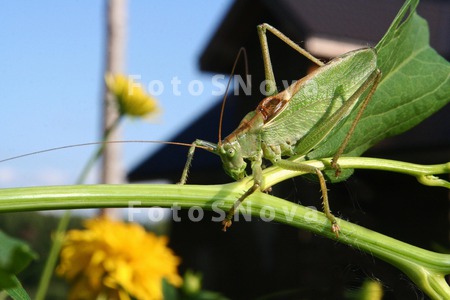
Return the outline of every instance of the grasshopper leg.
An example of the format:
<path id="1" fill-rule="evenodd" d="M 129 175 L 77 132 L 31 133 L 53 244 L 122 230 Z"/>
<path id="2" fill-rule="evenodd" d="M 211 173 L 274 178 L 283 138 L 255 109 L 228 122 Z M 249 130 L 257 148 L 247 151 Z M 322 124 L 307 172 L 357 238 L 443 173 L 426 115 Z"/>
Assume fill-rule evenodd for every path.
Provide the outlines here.
<path id="1" fill-rule="evenodd" d="M 181 178 L 179 183 L 177 184 L 183 185 L 186 183 L 188 175 L 188 172 L 191 165 L 195 150 L 197 141 L 195 141 L 189 149 L 185 166 L 183 170 Z"/>
<path id="2" fill-rule="evenodd" d="M 221 229 L 225 232 L 232 224 L 231 220 L 233 217 L 238 207 L 246 198 L 252 194 L 261 187 L 258 183 L 254 183 L 251 188 L 246 191 L 233 205 L 228 212 L 226 218 L 222 221 L 223 229 Z"/>
<path id="3" fill-rule="evenodd" d="M 257 26 L 258 33 L 261 46 L 265 72 L 265 76 L 267 83 L 266 87 L 266 91 L 270 95 L 274 95 L 278 93 L 276 86 L 274 73 L 273 72 L 270 56 L 268 43 L 267 38 L 266 31 L 270 32 L 284 42 L 289 46 L 319 66 L 323 66 L 325 64 L 319 60 L 312 55 L 294 42 L 277 29 L 270 25 L 266 23 Z"/>
<path id="4" fill-rule="evenodd" d="M 236 212 L 239 205 L 248 197 L 260 188 L 262 184 L 262 151 L 255 159 L 252 163 L 252 173 L 254 180 L 254 184 L 235 202 L 228 212 L 227 216 L 222 223 L 224 232 L 231 226 L 232 222 L 231 220 Z"/>
<path id="5" fill-rule="evenodd" d="M 208 151 L 214 152 L 216 150 L 217 146 L 218 145 L 203 140 L 197 139 L 192 143 L 190 148 L 189 149 L 185 166 L 183 170 L 181 178 L 179 183 L 178 184 L 182 185 L 186 184 L 187 179 L 188 177 L 189 169 L 191 165 L 193 158 L 195 150 L 198 147 L 202 148 Z"/>
<path id="6" fill-rule="evenodd" d="M 336 170 L 335 176 L 338 177 L 340 173 L 340 168 L 338 164 L 338 160 L 345 150 L 346 147 L 364 111 L 371 99 L 376 90 L 377 87 L 381 79 L 381 71 L 377 69 L 369 79 L 365 83 L 360 89 L 363 91 L 367 89 L 371 85 L 372 85 L 370 90 L 366 97 L 362 103 L 360 108 L 355 118 L 352 123 L 350 128 L 345 137 L 341 145 L 337 151 L 332 158 L 331 167 Z M 359 98 L 359 93 L 355 93 Z"/>
<path id="7" fill-rule="evenodd" d="M 338 238 L 340 229 L 335 217 L 331 212 L 331 211 L 328 199 L 328 191 L 326 186 L 326 182 L 322 172 L 318 169 L 316 167 L 315 172 L 319 179 L 320 187 L 321 185 L 322 196 L 322 200 L 323 210 L 326 216 L 330 221 L 332 225 L 331 227 L 332 231 L 336 236 L 336 238 Z"/>
<path id="8" fill-rule="evenodd" d="M 335 217 L 332 213 L 330 207 L 328 197 L 328 192 L 325 179 L 322 172 L 317 168 L 304 164 L 281 159 L 274 164 L 284 169 L 296 171 L 302 171 L 310 173 L 314 173 L 318 176 L 322 194 L 322 200 L 323 210 L 325 215 L 331 223 L 331 229 L 338 239 L 339 235 L 340 228 Z"/>

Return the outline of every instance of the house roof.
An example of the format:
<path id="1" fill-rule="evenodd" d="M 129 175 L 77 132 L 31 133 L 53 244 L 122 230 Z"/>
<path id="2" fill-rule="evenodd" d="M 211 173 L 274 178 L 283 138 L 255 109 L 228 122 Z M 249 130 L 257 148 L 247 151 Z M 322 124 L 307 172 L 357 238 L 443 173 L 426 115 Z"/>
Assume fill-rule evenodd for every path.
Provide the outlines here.
<path id="1" fill-rule="evenodd" d="M 371 1 L 349 0 L 332 1 L 328 0 L 304 0 L 300 2 L 296 0 L 281 0 L 277 1 L 265 0 L 242 0 L 235 2 L 228 12 L 205 48 L 199 60 L 201 70 L 215 72 L 227 72 L 233 63 L 238 49 L 243 46 L 247 47 L 252 39 L 257 43 L 250 48 L 256 47 L 259 52 L 259 44 L 254 38 L 256 34 L 256 25 L 266 22 L 272 24 L 293 40 L 299 42 L 303 41 L 309 36 L 317 36 L 341 40 L 355 41 L 364 44 L 373 45 L 381 39 L 405 0 L 385 0 Z M 422 0 L 418 8 L 418 13 L 428 21 L 430 28 L 430 39 L 432 47 L 446 58 L 450 58 L 450 3 L 446 1 L 430 1 Z"/>

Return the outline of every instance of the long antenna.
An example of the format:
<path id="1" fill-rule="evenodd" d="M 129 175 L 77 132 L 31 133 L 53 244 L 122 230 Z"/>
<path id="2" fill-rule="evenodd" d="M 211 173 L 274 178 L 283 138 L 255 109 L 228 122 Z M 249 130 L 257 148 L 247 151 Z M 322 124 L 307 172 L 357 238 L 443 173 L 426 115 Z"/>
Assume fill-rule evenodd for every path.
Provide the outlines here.
<path id="1" fill-rule="evenodd" d="M 213 151 L 213 148 L 210 147 L 193 144 L 178 142 L 159 141 L 153 140 L 127 140 L 123 141 L 114 141 L 94 142 L 75 144 L 64 146 L 51 148 L 43 150 L 36 151 L 0 160 L 0 163 L 29 156 L 60 150 L 64 149 L 80 147 L 87 146 L 107 144 L 128 143 L 153 143 L 164 144 L 184 146 L 190 147 L 194 146 L 208 151 Z"/>
<path id="2" fill-rule="evenodd" d="M 224 110 L 228 93 L 230 85 L 231 85 L 231 81 L 235 72 L 235 70 L 236 66 L 241 54 L 243 54 L 244 58 L 245 66 L 245 71 L 246 81 L 247 81 L 248 69 L 248 63 L 247 56 L 245 48 L 241 47 L 237 55 L 232 68 L 230 75 L 229 81 L 228 81 L 226 89 L 222 103 L 221 111 L 219 120 L 218 139 L 218 145 L 221 145 L 222 139 L 222 127 Z M 248 86 L 248 82 L 245 83 L 247 83 Z"/>

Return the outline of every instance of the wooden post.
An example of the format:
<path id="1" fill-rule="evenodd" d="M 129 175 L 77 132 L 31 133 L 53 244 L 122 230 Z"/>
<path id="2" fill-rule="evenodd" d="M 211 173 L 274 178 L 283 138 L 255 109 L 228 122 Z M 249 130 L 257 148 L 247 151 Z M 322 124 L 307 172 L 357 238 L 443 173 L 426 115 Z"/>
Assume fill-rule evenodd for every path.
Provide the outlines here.
<path id="1" fill-rule="evenodd" d="M 125 65 L 126 32 L 127 12 L 127 0 L 109 0 L 107 3 L 107 29 L 106 52 L 106 61 L 105 74 L 109 73 L 113 74 L 124 73 Z M 121 158 L 121 148 L 120 144 L 110 144 L 105 147 L 104 154 L 102 159 L 101 178 L 101 183 L 112 184 L 116 184 L 123 183 L 124 179 L 124 171 Z M 102 119 L 102 133 L 118 118 L 118 109 L 113 95 L 107 89 L 104 85 L 104 91 Z M 113 218 L 117 217 L 117 210 L 111 209 L 104 209 L 101 213 Z M 120 140 L 120 131 L 117 129 L 110 133 L 108 140 Z"/>

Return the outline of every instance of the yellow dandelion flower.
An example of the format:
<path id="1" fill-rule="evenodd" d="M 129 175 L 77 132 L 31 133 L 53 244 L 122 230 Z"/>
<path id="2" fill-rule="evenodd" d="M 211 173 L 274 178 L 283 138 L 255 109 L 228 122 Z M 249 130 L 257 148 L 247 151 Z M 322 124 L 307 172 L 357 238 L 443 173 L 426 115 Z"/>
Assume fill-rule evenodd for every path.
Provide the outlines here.
<path id="1" fill-rule="evenodd" d="M 57 273 L 68 281 L 72 283 L 69 299 L 95 299 L 101 296 L 111 299 L 162 299 L 162 280 L 166 279 L 171 284 L 177 287 L 181 286 L 182 280 L 177 271 L 180 260 L 167 246 L 168 241 L 167 237 L 160 237 L 148 232 L 138 224 L 118 222 L 102 218 L 89 220 L 85 224 L 86 230 L 72 230 L 67 233 L 61 253 L 60 264 L 57 269 Z"/>
<path id="2" fill-rule="evenodd" d="M 111 74 L 107 74 L 105 77 L 105 81 L 108 88 L 114 95 L 118 102 L 119 109 L 121 114 L 137 117 L 144 117 L 149 115 L 158 111 L 157 100 L 145 92 L 141 85 L 128 78 L 124 75 L 120 74 L 115 75 Z"/>

